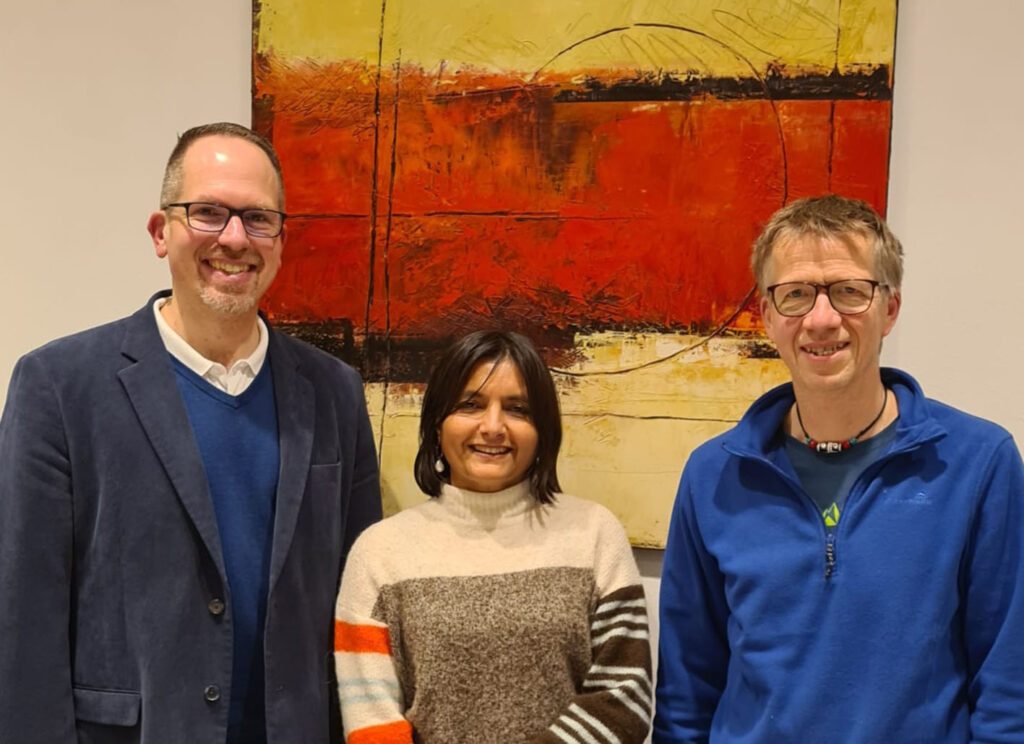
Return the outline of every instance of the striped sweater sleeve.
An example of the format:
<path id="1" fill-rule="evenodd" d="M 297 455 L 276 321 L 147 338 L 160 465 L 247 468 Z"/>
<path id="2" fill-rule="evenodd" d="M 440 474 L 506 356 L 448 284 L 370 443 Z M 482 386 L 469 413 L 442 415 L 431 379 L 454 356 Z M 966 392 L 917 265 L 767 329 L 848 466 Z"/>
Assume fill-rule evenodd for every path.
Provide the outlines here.
<path id="1" fill-rule="evenodd" d="M 372 610 L 379 590 L 370 574 L 365 558 L 366 541 L 361 537 L 353 547 L 347 560 L 336 607 L 334 654 L 346 744 L 413 744 L 412 727 L 403 715 L 404 704 L 391 652 L 391 644 L 387 625 L 372 618 Z"/>
<path id="2" fill-rule="evenodd" d="M 616 522 L 606 530 L 599 543 L 599 560 L 606 565 L 598 565 L 596 575 L 600 595 L 590 619 L 591 664 L 579 690 L 560 715 L 543 733 L 531 740 L 530 744 L 642 744 L 651 725 L 652 700 L 651 659 L 648 623 L 644 593 L 628 541 L 621 527 Z"/>

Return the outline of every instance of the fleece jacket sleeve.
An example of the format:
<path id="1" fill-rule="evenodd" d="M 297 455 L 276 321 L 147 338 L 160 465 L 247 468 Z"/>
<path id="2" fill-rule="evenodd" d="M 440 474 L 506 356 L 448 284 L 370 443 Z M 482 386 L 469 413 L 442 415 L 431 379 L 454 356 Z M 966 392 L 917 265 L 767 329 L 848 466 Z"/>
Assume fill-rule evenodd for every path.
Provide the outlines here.
<path id="1" fill-rule="evenodd" d="M 682 476 L 673 510 L 663 563 L 660 604 L 658 675 L 653 740 L 654 744 L 675 744 L 707 742 L 714 713 L 725 686 L 729 655 L 726 627 L 728 612 L 724 591 L 724 581 L 715 559 L 705 549 L 694 511 L 692 469 L 688 466 Z"/>
<path id="2" fill-rule="evenodd" d="M 962 569 L 965 637 L 967 654 L 971 741 L 980 744 L 999 744 L 1024 741 L 1024 581 L 1024 464 L 1012 438 L 1007 437 L 994 451 L 981 490 L 970 543 L 966 552 Z"/>

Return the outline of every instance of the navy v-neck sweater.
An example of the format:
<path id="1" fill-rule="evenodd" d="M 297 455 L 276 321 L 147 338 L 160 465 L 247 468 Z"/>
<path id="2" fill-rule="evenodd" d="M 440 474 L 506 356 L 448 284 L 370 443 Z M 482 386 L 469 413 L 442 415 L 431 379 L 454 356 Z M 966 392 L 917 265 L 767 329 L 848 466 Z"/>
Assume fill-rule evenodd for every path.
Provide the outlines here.
<path id="1" fill-rule="evenodd" d="M 237 396 L 222 392 L 174 358 L 174 369 L 204 466 L 214 508 L 229 586 L 234 649 L 227 744 L 266 742 L 264 690 L 263 633 L 268 590 L 275 502 L 279 468 L 279 444 L 271 365 L 267 362 L 247 389 Z"/>

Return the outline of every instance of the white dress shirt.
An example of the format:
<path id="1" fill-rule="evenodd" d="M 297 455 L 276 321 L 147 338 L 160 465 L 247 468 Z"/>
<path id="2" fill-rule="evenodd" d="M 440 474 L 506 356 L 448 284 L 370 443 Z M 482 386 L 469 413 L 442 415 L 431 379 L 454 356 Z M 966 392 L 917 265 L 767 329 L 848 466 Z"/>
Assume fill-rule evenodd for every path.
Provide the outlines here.
<path id="1" fill-rule="evenodd" d="M 259 337 L 257 346 L 249 357 L 235 361 L 229 369 L 219 363 L 207 359 L 187 343 L 167 322 L 162 316 L 161 308 L 171 298 L 163 297 L 154 301 L 153 310 L 160 336 L 167 351 L 188 368 L 219 389 L 235 397 L 245 391 L 258 374 L 265 362 L 268 346 L 268 330 L 262 319 L 257 317 Z"/>

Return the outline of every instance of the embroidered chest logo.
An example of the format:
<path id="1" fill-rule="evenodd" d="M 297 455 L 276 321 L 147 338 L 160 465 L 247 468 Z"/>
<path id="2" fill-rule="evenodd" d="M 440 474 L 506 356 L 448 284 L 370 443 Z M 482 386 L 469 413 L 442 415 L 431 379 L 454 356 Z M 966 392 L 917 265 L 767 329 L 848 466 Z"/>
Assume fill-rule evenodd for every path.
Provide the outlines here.
<path id="1" fill-rule="evenodd" d="M 888 504 L 903 504 L 922 507 L 923 506 L 930 506 L 933 502 L 931 496 L 924 492 L 917 492 L 913 494 L 905 493 L 891 494 L 887 495 L 884 501 Z"/>

